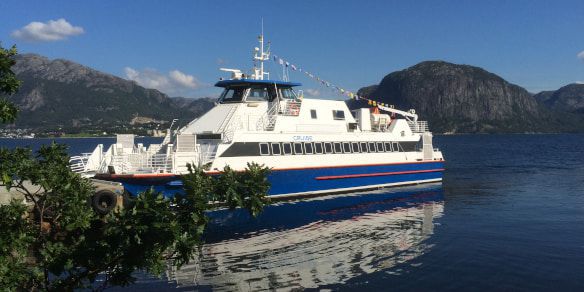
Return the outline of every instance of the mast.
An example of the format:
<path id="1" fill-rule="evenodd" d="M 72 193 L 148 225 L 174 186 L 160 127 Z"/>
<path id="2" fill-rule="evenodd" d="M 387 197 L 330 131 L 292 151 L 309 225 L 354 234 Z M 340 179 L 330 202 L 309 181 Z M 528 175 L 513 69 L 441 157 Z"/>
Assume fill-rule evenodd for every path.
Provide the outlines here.
<path id="1" fill-rule="evenodd" d="M 254 79 L 259 80 L 264 80 L 264 76 L 267 76 L 269 79 L 269 73 L 264 71 L 264 61 L 269 60 L 269 54 L 270 56 L 269 47 L 268 47 L 267 51 L 264 47 L 264 39 L 263 22 L 262 18 L 261 33 L 259 37 L 258 36 L 259 42 L 259 48 L 257 47 L 253 50 L 255 51 L 254 56 L 254 61 L 259 61 L 259 68 L 254 65 Z"/>

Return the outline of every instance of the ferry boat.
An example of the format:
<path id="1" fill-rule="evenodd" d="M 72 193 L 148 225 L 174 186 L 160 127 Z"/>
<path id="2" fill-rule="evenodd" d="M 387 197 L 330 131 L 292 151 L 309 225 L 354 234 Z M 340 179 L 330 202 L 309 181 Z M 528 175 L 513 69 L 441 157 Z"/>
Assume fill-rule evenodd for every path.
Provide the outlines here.
<path id="1" fill-rule="evenodd" d="M 441 152 L 433 146 L 427 122 L 419 120 L 414 110 L 404 111 L 381 105 L 351 111 L 343 100 L 335 100 L 304 98 L 301 90 L 295 90 L 302 84 L 288 81 L 270 79 L 270 73 L 264 70 L 264 62 L 270 59 L 269 49 L 265 49 L 263 35 L 259 39 L 260 46 L 254 50 L 254 65 L 250 75 L 236 69 L 220 69 L 231 74 L 230 79 L 222 79 L 214 85 L 224 89 L 214 108 L 181 128 L 170 127 L 162 143 L 149 145 L 135 144 L 133 135 L 118 135 L 116 143 L 106 148 L 101 144 L 92 152 L 71 159 L 72 169 L 87 176 L 104 180 L 121 182 L 127 191 L 134 193 L 153 187 L 158 190 L 172 193 L 180 184 L 180 175 L 188 172 L 187 163 L 203 167 L 208 174 L 218 174 L 226 165 L 237 171 L 244 170 L 250 161 L 272 168 L 268 178 L 271 184 L 269 195 L 275 197 L 297 197 L 441 181 L 444 168 L 444 160 Z"/>

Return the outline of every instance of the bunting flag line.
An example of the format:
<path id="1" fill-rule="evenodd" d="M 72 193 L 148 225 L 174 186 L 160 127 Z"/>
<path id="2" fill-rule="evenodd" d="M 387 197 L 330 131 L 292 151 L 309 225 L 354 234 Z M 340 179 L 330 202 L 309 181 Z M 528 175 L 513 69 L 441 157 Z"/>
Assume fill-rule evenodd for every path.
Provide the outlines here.
<path id="1" fill-rule="evenodd" d="M 342 95 L 349 97 L 350 99 L 367 101 L 368 105 L 382 109 L 382 107 L 388 108 L 392 108 L 392 106 L 385 103 L 379 102 L 373 99 L 361 96 L 327 81 L 307 71 L 301 67 L 291 63 L 287 61 L 280 57 L 273 55 L 273 61 L 278 64 L 286 68 L 290 67 L 292 70 L 297 71 L 303 73 L 308 77 L 325 86 L 337 92 Z"/>

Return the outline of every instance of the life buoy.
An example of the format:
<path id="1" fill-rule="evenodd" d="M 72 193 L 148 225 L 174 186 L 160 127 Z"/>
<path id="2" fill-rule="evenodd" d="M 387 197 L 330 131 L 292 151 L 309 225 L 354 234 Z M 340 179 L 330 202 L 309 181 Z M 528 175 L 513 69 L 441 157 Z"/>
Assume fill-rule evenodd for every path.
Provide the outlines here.
<path id="1" fill-rule="evenodd" d="M 91 199 L 91 206 L 98 214 L 105 215 L 112 211 L 117 205 L 117 195 L 111 191 L 107 190 L 100 190 L 93 195 Z"/>
<path id="2" fill-rule="evenodd" d="M 298 115 L 299 113 L 299 105 L 297 104 L 291 104 L 290 107 L 290 113 L 293 115 Z"/>

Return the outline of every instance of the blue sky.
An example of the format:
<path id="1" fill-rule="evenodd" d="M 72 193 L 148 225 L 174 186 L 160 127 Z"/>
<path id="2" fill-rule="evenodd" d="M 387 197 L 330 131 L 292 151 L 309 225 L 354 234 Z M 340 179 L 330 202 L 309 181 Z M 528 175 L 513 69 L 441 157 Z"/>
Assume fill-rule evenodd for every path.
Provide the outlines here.
<path id="1" fill-rule="evenodd" d="M 170 94 L 197 97 L 219 93 L 212 86 L 225 73 L 218 71 L 219 67 L 247 69 L 251 68 L 251 53 L 260 30 L 260 18 L 264 19 L 266 39 L 271 41 L 274 53 L 335 84 L 350 90 L 377 83 L 388 73 L 403 69 L 425 60 L 440 60 L 482 67 L 533 92 L 556 89 L 564 85 L 584 80 L 584 15 L 584 1 L 471 1 L 181 1 L 41 1 L 7 0 L 0 2 L 0 40 L 4 48 L 15 43 L 21 53 L 36 53 L 52 58 L 65 58 L 125 78 L 132 79 Z M 303 82 L 305 88 L 317 95 L 338 99 L 343 98 L 301 74 L 292 72 L 291 80 Z M 274 63 L 269 64 L 275 78 L 281 71 Z"/>

